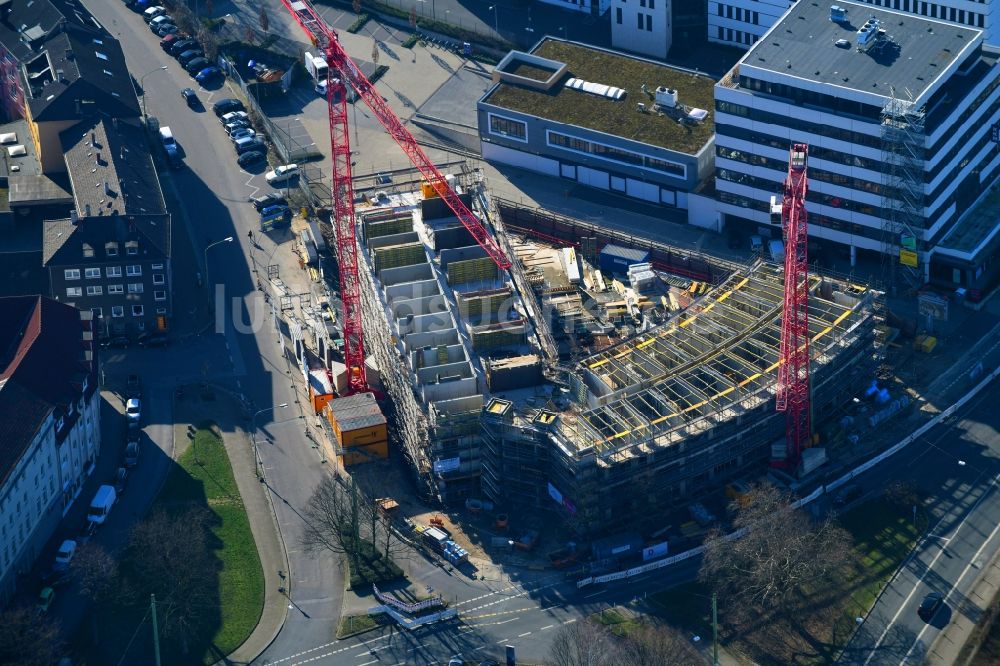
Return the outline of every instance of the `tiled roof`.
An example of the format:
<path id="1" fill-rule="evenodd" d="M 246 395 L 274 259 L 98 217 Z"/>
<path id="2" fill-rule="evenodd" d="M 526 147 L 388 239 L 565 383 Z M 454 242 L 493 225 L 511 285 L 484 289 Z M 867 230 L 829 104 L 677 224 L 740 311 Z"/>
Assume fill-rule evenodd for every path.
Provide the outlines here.
<path id="1" fill-rule="evenodd" d="M 79 383 L 81 376 L 87 376 L 91 391 L 96 385 L 96 361 L 85 361 L 86 344 L 82 335 L 84 326 L 80 319 L 79 311 L 70 306 L 39 296 L 0 297 L 0 483 L 8 475 L 50 412 L 60 410 L 81 397 Z"/>
<path id="2" fill-rule="evenodd" d="M 43 50 L 32 57 L 28 55 L 22 60 L 22 67 L 31 84 L 25 92 L 32 116 L 38 122 L 75 119 L 101 112 L 118 118 L 139 117 L 140 109 L 121 47 L 118 41 L 101 29 L 68 23 L 62 31 L 45 41 Z"/>
<path id="3" fill-rule="evenodd" d="M 135 239 L 148 250 L 143 256 L 144 260 L 171 257 L 170 232 L 171 219 L 168 214 L 155 215 L 137 215 L 102 217 L 81 217 L 74 223 L 71 219 L 45 220 L 42 226 L 42 261 L 45 266 L 83 266 L 89 262 L 83 255 L 83 244 L 87 243 L 94 248 L 101 248 L 109 241 L 124 242 Z M 106 262 L 99 251 L 93 259 L 96 263 Z"/>
<path id="4" fill-rule="evenodd" d="M 95 118 L 75 125 L 61 134 L 64 156 L 70 178 L 77 211 L 80 216 L 105 216 L 119 214 L 146 215 L 164 214 L 165 206 L 158 179 L 142 129 L 136 124 L 126 121 Z"/>

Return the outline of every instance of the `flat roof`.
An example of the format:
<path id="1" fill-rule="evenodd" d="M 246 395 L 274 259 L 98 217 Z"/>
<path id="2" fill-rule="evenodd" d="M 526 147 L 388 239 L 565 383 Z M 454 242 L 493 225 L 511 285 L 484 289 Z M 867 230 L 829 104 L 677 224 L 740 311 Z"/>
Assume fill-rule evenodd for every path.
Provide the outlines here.
<path id="1" fill-rule="evenodd" d="M 981 199 L 969 210 L 963 215 L 944 239 L 937 244 L 941 250 L 953 250 L 949 254 L 959 253 L 965 255 L 972 255 L 980 245 L 984 245 L 996 235 L 1000 229 L 997 221 L 1000 217 L 1000 190 L 991 189 L 986 196 Z M 971 260 L 973 256 L 967 256 Z"/>
<path id="2" fill-rule="evenodd" d="M 627 97 L 618 101 L 567 88 L 560 82 L 548 91 L 532 89 L 504 81 L 499 82 L 483 99 L 485 103 L 558 122 L 574 125 L 620 137 L 689 154 L 697 153 L 714 135 L 714 80 L 706 76 L 652 61 L 612 51 L 548 37 L 538 43 L 529 53 L 567 64 L 566 78 L 575 77 L 589 82 L 621 88 L 627 92 Z M 682 124 L 670 117 L 637 112 L 637 103 L 642 102 L 651 108 L 654 100 L 642 91 L 643 84 L 652 94 L 659 85 L 678 90 L 678 104 L 708 111 L 707 119 L 697 124 Z"/>
<path id="3" fill-rule="evenodd" d="M 980 30 L 862 4 L 841 1 L 819 2 L 814 0 L 795 3 L 779 22 L 752 47 L 739 64 L 788 76 L 886 97 L 890 96 L 890 85 L 894 87 L 897 96 L 917 100 L 927 88 L 972 46 L 982 34 Z M 867 52 L 858 51 L 858 31 L 872 16 L 878 20 L 885 37 Z M 832 3 L 847 10 L 846 20 L 840 23 L 830 20 Z M 836 46 L 837 40 L 847 40 L 847 46 Z"/>

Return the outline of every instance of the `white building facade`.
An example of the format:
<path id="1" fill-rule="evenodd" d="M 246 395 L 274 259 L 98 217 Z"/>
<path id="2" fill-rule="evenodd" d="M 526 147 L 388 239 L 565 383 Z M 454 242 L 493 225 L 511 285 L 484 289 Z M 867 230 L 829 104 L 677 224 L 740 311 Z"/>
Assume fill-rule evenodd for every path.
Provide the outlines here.
<path id="1" fill-rule="evenodd" d="M 611 22 L 612 46 L 625 50 L 661 59 L 665 59 L 672 44 L 673 27 L 671 23 L 672 11 L 671 4 L 672 0 L 613 0 Z"/>
<path id="2" fill-rule="evenodd" d="M 962 214 L 987 192 L 1000 171 L 1000 151 L 991 138 L 991 126 L 1000 120 L 1000 54 L 983 48 L 982 32 L 840 1 L 850 17 L 874 13 L 881 21 L 885 50 L 865 52 L 858 48 L 857 20 L 838 24 L 830 19 L 829 4 L 798 3 L 716 86 L 716 202 L 724 224 L 781 236 L 780 225 L 772 223 L 768 204 L 772 196 L 780 197 L 792 141 L 809 144 L 809 235 L 849 247 L 853 259 L 856 250 L 884 250 L 885 232 L 896 185 L 887 175 L 883 112 L 893 95 L 912 95 L 913 108 L 922 111 L 923 127 L 918 138 L 923 153 L 917 197 L 921 215 L 914 241 L 921 271 L 927 279 L 936 245 L 952 232 Z"/>
<path id="3" fill-rule="evenodd" d="M 796 0 L 709 0 L 708 15 L 708 41 L 746 48 L 754 43 L 794 4 Z M 994 43 L 992 27 L 996 20 L 997 4 L 990 0 L 856 0 L 874 7 L 911 13 L 930 18 L 982 29 L 986 43 Z M 862 7 L 862 15 L 850 18 L 859 25 L 869 18 Z M 838 4 L 835 0 L 828 0 L 823 6 Z"/>
<path id="4" fill-rule="evenodd" d="M 603 15 L 611 5 L 611 0 L 537 0 L 540 2 L 548 4 L 572 11 L 576 11 L 587 14 Z"/>
<path id="5" fill-rule="evenodd" d="M 61 310 L 56 318 L 47 319 L 45 328 L 56 328 L 62 331 L 43 334 L 29 324 L 15 361 L 6 367 L 0 367 L 0 415 L 7 423 L 2 427 L 4 463 L 0 468 L 0 604 L 6 603 L 15 591 L 19 577 L 28 572 L 91 474 L 100 451 L 100 392 L 97 387 L 92 334 L 89 330 L 91 314 L 47 300 L 45 310 Z M 35 375 L 49 363 L 51 368 L 41 380 L 52 385 L 53 393 L 41 395 L 33 389 L 32 378 L 23 379 L 25 374 Z M 0 309 L 15 299 L 43 300 L 30 297 L 0 300 Z M 61 353 L 50 354 L 52 342 L 61 343 Z M 51 397 L 60 394 L 59 404 L 54 404 Z M 67 330 L 73 322 L 76 317 L 76 331 Z M 74 357 L 80 362 L 63 362 Z M 39 360 L 39 355 L 55 358 Z"/>

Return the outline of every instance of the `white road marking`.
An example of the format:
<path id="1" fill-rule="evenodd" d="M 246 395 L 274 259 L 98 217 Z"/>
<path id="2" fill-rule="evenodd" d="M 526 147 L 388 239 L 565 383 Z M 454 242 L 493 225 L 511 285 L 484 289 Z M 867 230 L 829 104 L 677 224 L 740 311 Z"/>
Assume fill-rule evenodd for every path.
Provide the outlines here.
<path id="1" fill-rule="evenodd" d="M 933 569 L 935 564 L 944 551 L 944 547 L 940 546 L 939 551 L 927 566 L 886 627 L 873 647 L 863 666 L 868 666 L 890 630 L 913 596 L 924 579 Z M 994 476 L 989 485 L 975 502 L 955 528 L 952 534 L 956 535 L 981 502 L 988 495 L 998 478 Z M 996 529 L 1000 529 L 999 523 Z"/>
<path id="2" fill-rule="evenodd" d="M 546 629 L 551 629 L 554 625 L 551 624 L 540 628 L 541 631 L 548 630 Z"/>
<path id="3" fill-rule="evenodd" d="M 503 644 L 509 641 L 510 640 L 506 638 L 495 642 L 497 643 L 495 644 Z"/>
<path id="4" fill-rule="evenodd" d="M 602 590 L 595 593 L 586 596 L 583 598 L 587 599 L 598 596 L 604 593 L 607 590 Z"/>
<path id="5" fill-rule="evenodd" d="M 424 644 L 420 644 L 413 648 L 407 650 L 407 652 L 414 652 L 426 646 Z"/>
<path id="6" fill-rule="evenodd" d="M 561 623 L 565 625 L 571 623 L 576 622 L 576 618 L 567 620 L 565 622 Z"/>

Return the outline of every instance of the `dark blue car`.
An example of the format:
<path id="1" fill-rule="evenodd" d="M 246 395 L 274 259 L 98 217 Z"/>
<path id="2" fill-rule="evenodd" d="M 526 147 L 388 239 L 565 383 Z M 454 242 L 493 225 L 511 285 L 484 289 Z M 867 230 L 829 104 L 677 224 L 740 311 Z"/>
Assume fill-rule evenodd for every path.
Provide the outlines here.
<path id="1" fill-rule="evenodd" d="M 222 75 L 221 70 L 216 66 L 210 66 L 203 69 L 195 76 L 195 80 L 199 83 L 204 83 Z"/>

